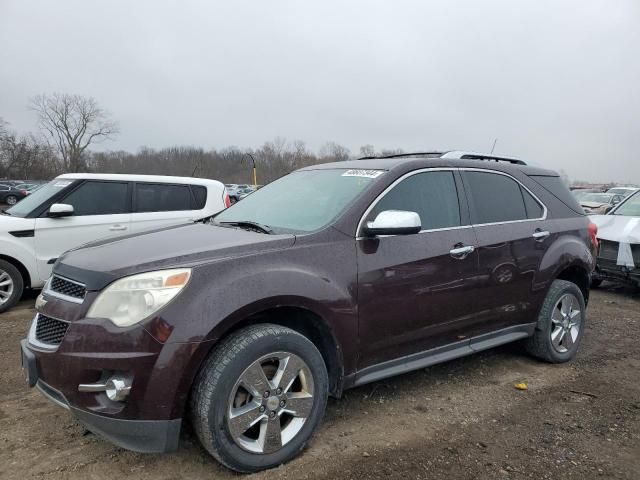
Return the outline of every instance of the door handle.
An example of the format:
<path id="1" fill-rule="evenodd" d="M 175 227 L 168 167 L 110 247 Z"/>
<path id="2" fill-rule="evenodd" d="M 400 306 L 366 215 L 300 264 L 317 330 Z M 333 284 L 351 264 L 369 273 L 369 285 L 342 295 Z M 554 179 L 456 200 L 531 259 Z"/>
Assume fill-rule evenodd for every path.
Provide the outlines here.
<path id="1" fill-rule="evenodd" d="M 549 231 L 544 231 L 537 229 L 532 235 L 533 238 L 537 241 L 542 241 L 551 235 Z"/>
<path id="2" fill-rule="evenodd" d="M 450 250 L 450 254 L 453 258 L 461 260 L 465 258 L 471 253 L 475 251 L 475 247 L 473 246 L 463 246 L 461 247 L 457 247 Z"/>
<path id="3" fill-rule="evenodd" d="M 113 225 L 108 229 L 111 231 L 122 231 L 127 230 L 127 226 L 126 225 L 122 225 L 116 224 L 117 225 Z"/>

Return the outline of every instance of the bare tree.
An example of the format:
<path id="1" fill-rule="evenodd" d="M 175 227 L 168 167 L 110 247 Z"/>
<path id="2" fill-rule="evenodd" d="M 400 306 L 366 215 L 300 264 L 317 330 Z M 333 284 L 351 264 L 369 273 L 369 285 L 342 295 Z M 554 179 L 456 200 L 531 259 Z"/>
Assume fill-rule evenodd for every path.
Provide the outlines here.
<path id="1" fill-rule="evenodd" d="M 117 125 L 106 111 L 100 107 L 94 98 L 77 95 L 55 93 L 51 95 L 43 94 L 31 98 L 29 107 L 37 113 L 39 126 L 49 141 L 53 143 L 61 156 L 65 171 L 76 172 L 86 169 L 86 160 L 83 154 L 90 144 L 112 138 L 118 131 Z"/>

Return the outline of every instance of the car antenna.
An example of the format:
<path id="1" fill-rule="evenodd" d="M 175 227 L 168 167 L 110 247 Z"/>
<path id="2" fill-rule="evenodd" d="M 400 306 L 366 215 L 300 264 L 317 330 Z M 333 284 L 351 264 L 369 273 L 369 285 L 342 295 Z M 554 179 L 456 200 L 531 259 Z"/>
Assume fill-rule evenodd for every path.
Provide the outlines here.
<path id="1" fill-rule="evenodd" d="M 194 176 L 200 165 L 200 163 L 197 163 L 192 172 L 191 177 L 195 177 Z"/>
<path id="2" fill-rule="evenodd" d="M 498 138 L 495 138 L 491 149 L 490 153 L 493 154 L 496 144 L 498 140 Z"/>

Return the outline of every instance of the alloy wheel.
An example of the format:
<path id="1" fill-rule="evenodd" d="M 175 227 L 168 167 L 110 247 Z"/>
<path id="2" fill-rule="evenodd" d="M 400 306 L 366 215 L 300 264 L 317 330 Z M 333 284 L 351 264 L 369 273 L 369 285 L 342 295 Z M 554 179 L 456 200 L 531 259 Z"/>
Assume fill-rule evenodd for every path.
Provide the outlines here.
<path id="1" fill-rule="evenodd" d="M 14 205 L 17 203 L 17 199 L 15 196 L 11 195 L 6 198 L 6 203 L 9 205 Z"/>
<path id="2" fill-rule="evenodd" d="M 582 314 L 579 301 L 573 294 L 567 293 L 562 296 L 556 304 L 553 310 L 551 319 L 552 323 L 551 334 L 551 342 L 554 349 L 560 353 L 565 353 L 573 349 L 579 335 L 582 321 Z"/>
<path id="3" fill-rule="evenodd" d="M 259 454 L 273 453 L 279 450 L 294 438 L 300 431 L 308 419 L 314 403 L 314 384 L 311 372 L 306 363 L 297 355 L 287 352 L 274 352 L 261 357 L 244 370 L 231 392 L 227 409 L 226 420 L 229 431 L 235 443 L 244 450 Z"/>
<path id="4" fill-rule="evenodd" d="M 5 270 L 0 270 L 0 304 L 4 304 L 9 300 L 13 293 L 14 288 L 14 284 L 13 280 L 9 274 Z"/>

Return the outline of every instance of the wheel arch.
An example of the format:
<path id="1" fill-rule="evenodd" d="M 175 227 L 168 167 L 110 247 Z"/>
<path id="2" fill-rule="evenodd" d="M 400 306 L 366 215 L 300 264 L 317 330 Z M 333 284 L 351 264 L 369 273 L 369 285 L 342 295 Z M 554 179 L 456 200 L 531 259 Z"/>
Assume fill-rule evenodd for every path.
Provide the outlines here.
<path id="1" fill-rule="evenodd" d="M 287 303 L 278 302 L 274 305 L 264 305 L 260 308 L 254 308 L 246 307 L 228 317 L 214 328 L 206 341 L 199 343 L 197 350 L 193 352 L 190 368 L 186 369 L 179 390 L 191 392 L 194 382 L 205 361 L 217 345 L 233 333 L 248 326 L 262 323 L 279 325 L 290 328 L 308 338 L 318 349 L 324 359 L 329 378 L 329 394 L 335 397 L 340 397 L 342 393 L 344 376 L 344 360 L 342 346 L 330 324 L 318 310 L 305 305 L 293 302 Z M 178 416 L 183 416 L 188 403 L 187 397 L 174 406 L 175 412 Z"/>
<path id="2" fill-rule="evenodd" d="M 31 278 L 28 270 L 24 264 L 18 260 L 8 255 L 0 254 L 0 260 L 3 260 L 11 264 L 19 271 L 23 278 L 24 287 L 31 288 Z"/>

